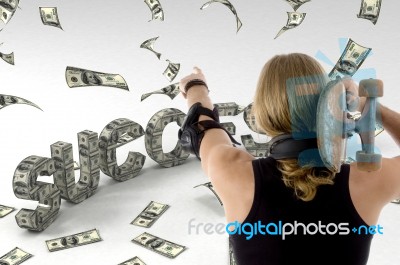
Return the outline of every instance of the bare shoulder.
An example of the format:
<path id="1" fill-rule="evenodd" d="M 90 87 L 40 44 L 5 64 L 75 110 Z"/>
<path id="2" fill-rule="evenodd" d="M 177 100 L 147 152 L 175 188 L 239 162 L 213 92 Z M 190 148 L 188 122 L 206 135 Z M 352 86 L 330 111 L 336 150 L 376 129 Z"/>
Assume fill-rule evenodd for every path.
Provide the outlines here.
<path id="1" fill-rule="evenodd" d="M 226 215 L 228 221 L 243 221 L 248 214 L 253 203 L 255 186 L 252 162 L 255 158 L 245 151 L 232 147 L 221 147 L 209 158 L 214 160 L 209 162 L 208 170 L 208 174 L 217 193 L 223 202 Z"/>
<path id="2" fill-rule="evenodd" d="M 350 194 L 354 205 L 360 215 L 368 224 L 372 224 L 376 222 L 383 207 L 391 201 L 400 197 L 400 174 L 398 170 L 400 163 L 400 157 L 393 158 L 382 158 L 382 166 L 380 170 L 371 172 L 358 171 L 356 163 L 352 163 L 350 167 L 349 184 Z"/>

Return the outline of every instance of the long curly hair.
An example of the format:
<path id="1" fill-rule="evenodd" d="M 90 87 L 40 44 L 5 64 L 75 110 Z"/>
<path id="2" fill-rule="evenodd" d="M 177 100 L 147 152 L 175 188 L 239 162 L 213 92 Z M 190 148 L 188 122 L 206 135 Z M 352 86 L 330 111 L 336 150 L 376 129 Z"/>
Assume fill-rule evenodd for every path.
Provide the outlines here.
<path id="1" fill-rule="evenodd" d="M 307 55 L 299 53 L 292 53 L 285 55 L 279 55 L 275 56 L 266 63 L 263 68 L 260 75 L 254 99 L 252 110 L 256 120 L 257 127 L 268 135 L 272 137 L 284 134 L 303 135 L 305 139 L 311 135 L 315 135 L 316 129 L 316 111 L 320 92 L 327 83 L 328 79 L 324 70 L 320 64 L 314 59 Z M 332 185 L 334 180 L 335 174 L 327 169 L 323 170 L 314 168 L 312 164 L 308 164 L 300 166 L 297 159 L 284 159 L 277 160 L 278 168 L 282 173 L 283 180 L 286 186 L 292 188 L 296 196 L 303 201 L 311 201 L 315 196 L 317 191 L 317 187 L 321 185 Z"/>

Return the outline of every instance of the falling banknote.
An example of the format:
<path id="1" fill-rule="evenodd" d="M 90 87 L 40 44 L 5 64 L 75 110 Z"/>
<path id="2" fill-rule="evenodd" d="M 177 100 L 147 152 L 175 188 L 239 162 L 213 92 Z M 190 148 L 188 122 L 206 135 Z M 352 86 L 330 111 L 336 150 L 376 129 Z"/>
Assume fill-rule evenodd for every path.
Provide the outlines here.
<path id="1" fill-rule="evenodd" d="M 8 253 L 1 257 L 0 258 L 0 264 L 3 265 L 17 265 L 22 263 L 33 256 L 33 255 L 26 252 L 17 247 L 16 247 Z"/>
<path id="2" fill-rule="evenodd" d="M 26 104 L 42 110 L 40 107 L 33 103 L 27 100 L 16 96 L 0 94 L 0 109 L 1 109 L 8 106 L 16 104 Z"/>
<path id="3" fill-rule="evenodd" d="M 158 90 L 156 90 L 152 92 L 143 94 L 141 97 L 141 101 L 142 101 L 150 96 L 154 94 L 162 94 L 166 95 L 172 99 L 173 99 L 180 93 L 179 84 L 180 83 L 175 83 L 168 86 Z"/>
<path id="4" fill-rule="evenodd" d="M 217 193 L 215 191 L 211 182 L 207 182 L 207 183 L 197 185 L 192 188 L 196 188 L 202 186 L 206 187 L 212 191 L 215 196 L 218 200 L 222 207 L 223 204 Z"/>
<path id="5" fill-rule="evenodd" d="M 285 32 L 290 29 L 292 29 L 300 25 L 303 21 L 306 15 L 306 13 L 292 12 L 287 12 L 288 17 L 286 26 L 283 27 L 274 38 L 275 39 Z"/>
<path id="6" fill-rule="evenodd" d="M 57 9 L 57 7 L 39 7 L 41 19 L 44 25 L 47 25 L 57 27 L 61 29 L 62 29 L 58 16 Z"/>
<path id="7" fill-rule="evenodd" d="M 159 37 L 155 37 L 150 39 L 149 39 L 143 42 L 140 46 L 140 48 L 148 49 L 149 50 L 154 53 L 157 57 L 159 60 L 161 56 L 161 53 L 156 52 L 153 47 L 155 42 Z"/>
<path id="8" fill-rule="evenodd" d="M 239 18 L 237 14 L 236 10 L 232 4 L 227 0 L 213 0 L 204 4 L 200 9 L 202 10 L 206 8 L 212 4 L 213 3 L 219 3 L 223 4 L 228 7 L 235 16 L 236 18 L 237 28 L 237 32 L 239 31 L 242 26 L 242 23 Z"/>
<path id="9" fill-rule="evenodd" d="M 159 20 L 163 21 L 164 19 L 164 12 L 160 3 L 158 0 L 145 0 L 145 2 L 150 9 L 152 13 L 152 19 L 148 21 L 155 20 Z"/>
<path id="10" fill-rule="evenodd" d="M 284 0 L 287 2 L 291 5 L 295 12 L 301 5 L 303 5 L 305 3 L 312 1 L 310 0 Z"/>
<path id="11" fill-rule="evenodd" d="M 0 205 L 0 218 L 3 218 L 4 217 L 15 210 L 15 208 L 2 205 Z"/>
<path id="12" fill-rule="evenodd" d="M 89 86 L 103 86 L 114 87 L 130 91 L 129 90 L 128 86 L 125 80 L 121 75 L 115 74 L 104 73 L 83 69 L 67 66 L 66 71 L 66 79 L 67 83 L 70 88 L 76 87 Z"/>
<path id="13" fill-rule="evenodd" d="M 146 265 L 140 258 L 136 256 L 136 257 L 130 259 L 119 264 L 117 265 Z"/>
<path id="14" fill-rule="evenodd" d="M 329 74 L 329 77 L 334 80 L 340 77 L 349 76 L 353 76 L 360 67 L 372 49 L 370 48 L 364 47 L 358 44 L 351 39 L 349 39 L 345 49 L 334 67 Z"/>
<path id="15" fill-rule="evenodd" d="M 152 235 L 148 233 L 143 233 L 132 240 L 132 243 L 133 242 L 142 246 L 157 253 L 165 256 L 169 258 L 174 258 L 176 257 L 186 249 L 186 247 L 160 238 Z"/>
<path id="16" fill-rule="evenodd" d="M 378 19 L 380 11 L 381 5 L 382 0 L 362 0 L 359 14 L 356 16 L 359 18 L 367 19 L 369 20 L 375 25 Z"/>
<path id="17" fill-rule="evenodd" d="M 178 73 L 180 68 L 180 64 L 178 63 L 173 63 L 168 60 L 166 60 L 169 64 L 165 71 L 164 70 L 163 74 L 171 83 L 174 80 Z"/>
<path id="18" fill-rule="evenodd" d="M 8 23 L 14 14 L 19 4 L 19 0 L 0 0 L 0 19 L 6 24 Z"/>
<path id="19" fill-rule="evenodd" d="M 97 229 L 93 229 L 88 231 L 68 236 L 58 238 L 46 241 L 46 244 L 50 252 L 67 249 L 67 248 L 71 248 L 97 242 L 102 241 Z"/>
<path id="20" fill-rule="evenodd" d="M 13 52 L 9 54 L 5 54 L 0 52 L 0 58 L 4 60 L 6 62 L 12 65 L 14 65 L 15 64 L 14 59 L 14 54 Z"/>
<path id="21" fill-rule="evenodd" d="M 156 203 L 158 202 L 151 201 L 147 207 L 130 223 L 134 225 L 148 228 L 152 226 L 154 223 L 170 206 L 166 204 Z"/>

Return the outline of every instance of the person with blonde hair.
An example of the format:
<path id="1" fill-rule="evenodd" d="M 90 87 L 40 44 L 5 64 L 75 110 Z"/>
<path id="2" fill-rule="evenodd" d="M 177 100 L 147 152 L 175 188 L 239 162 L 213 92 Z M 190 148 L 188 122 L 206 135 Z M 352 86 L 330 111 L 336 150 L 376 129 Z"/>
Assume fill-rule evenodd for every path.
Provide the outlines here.
<path id="1" fill-rule="evenodd" d="M 299 163 L 298 158 L 291 155 L 274 158 L 270 156 L 257 159 L 244 150 L 231 145 L 234 140 L 219 124 L 219 120 L 211 100 L 205 77 L 201 70 L 195 67 L 192 73 L 181 80 L 179 86 L 189 108 L 186 122 L 179 132 L 179 137 L 182 143 L 191 145 L 192 150 L 201 160 L 202 168 L 211 181 L 224 206 L 226 219 L 229 224 L 227 228 L 237 264 L 263 265 L 282 264 L 344 264 L 355 265 L 367 263 L 373 233 L 380 234 L 384 231 L 378 223 L 378 218 L 383 207 L 391 201 L 400 197 L 400 177 L 397 172 L 400 165 L 400 156 L 392 158 L 382 158 L 382 166 L 379 171 L 369 172 L 360 171 L 355 163 L 343 164 L 339 173 L 332 172 L 317 163 Z M 257 128 L 273 138 L 288 135 L 295 148 L 304 138 L 312 144 L 305 144 L 305 149 L 315 147 L 316 113 L 320 91 L 324 88 L 329 80 L 321 65 L 314 59 L 304 54 L 293 53 L 285 55 L 278 55 L 269 60 L 262 69 L 254 98 L 253 111 L 256 120 Z M 378 103 L 379 122 L 400 147 L 400 114 Z M 347 92 L 357 95 L 358 85 L 350 79 L 343 79 Z M 366 100 L 359 97 L 358 110 L 363 109 Z M 295 150 L 299 153 L 305 150 Z"/>

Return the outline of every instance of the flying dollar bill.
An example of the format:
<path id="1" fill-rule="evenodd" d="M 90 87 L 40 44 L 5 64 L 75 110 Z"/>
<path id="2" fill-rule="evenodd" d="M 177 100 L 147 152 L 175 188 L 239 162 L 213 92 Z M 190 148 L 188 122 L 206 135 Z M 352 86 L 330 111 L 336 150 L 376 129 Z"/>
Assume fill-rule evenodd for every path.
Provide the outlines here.
<path id="1" fill-rule="evenodd" d="M 378 19 L 381 7 L 381 4 L 382 0 L 362 0 L 359 14 L 356 16 L 359 18 L 367 19 L 369 20 L 375 25 Z"/>
<path id="2" fill-rule="evenodd" d="M 12 65 L 14 65 L 15 64 L 14 59 L 14 54 L 13 52 L 9 54 L 5 54 L 0 52 L 0 58 L 6 62 Z"/>
<path id="3" fill-rule="evenodd" d="M 354 119 L 352 120 L 356 121 L 360 119 L 362 115 L 361 112 L 357 112 L 359 111 L 352 113 L 350 114 L 349 112 L 348 117 L 350 119 Z M 376 122 L 375 125 L 375 137 L 382 133 L 384 130 L 384 129 L 380 124 Z"/>
<path id="4" fill-rule="evenodd" d="M 0 94 L 0 109 L 1 109 L 8 106 L 16 104 L 26 104 L 42 110 L 40 107 L 33 103 L 27 100 L 20 97 L 9 95 Z"/>
<path id="5" fill-rule="evenodd" d="M 98 72 L 89 70 L 83 69 L 67 66 L 65 76 L 66 74 L 66 79 L 67 83 L 70 88 L 76 87 L 89 86 L 103 86 L 114 87 L 130 91 L 129 90 L 128 86 L 125 80 L 121 75 Z"/>
<path id="6" fill-rule="evenodd" d="M 141 101 L 142 101 L 150 96 L 154 94 L 162 94 L 166 95 L 172 99 L 173 99 L 180 93 L 179 84 L 180 83 L 175 83 L 168 86 L 158 90 L 156 90 L 152 92 L 144 94 L 141 97 Z"/>
<path id="7" fill-rule="evenodd" d="M 6 24 L 8 23 L 14 14 L 19 4 L 19 0 L 0 0 L 0 19 Z"/>
<path id="8" fill-rule="evenodd" d="M 33 255 L 26 252 L 17 247 L 16 247 L 8 253 L 1 257 L 0 258 L 0 264 L 3 265 L 17 265 L 22 263 L 33 256 Z"/>
<path id="9" fill-rule="evenodd" d="M 135 256 L 135 257 L 123 262 L 117 265 L 146 265 L 139 257 Z"/>
<path id="10" fill-rule="evenodd" d="M 146 208 L 130 223 L 134 225 L 148 228 L 152 226 L 155 222 L 170 206 L 166 204 L 156 203 L 158 202 L 151 201 L 146 207 Z"/>
<path id="11" fill-rule="evenodd" d="M 284 0 L 287 2 L 291 5 L 295 12 L 301 5 L 303 5 L 305 3 L 312 1 L 310 0 Z"/>
<path id="12" fill-rule="evenodd" d="M 212 191 L 212 192 L 218 200 L 222 207 L 223 204 L 217 193 L 215 191 L 211 182 L 207 182 L 207 183 L 197 185 L 192 188 L 196 188 L 202 186 L 206 187 Z"/>
<path id="13" fill-rule="evenodd" d="M 44 25 L 47 25 L 57 27 L 61 29 L 62 29 L 59 19 L 57 11 L 57 7 L 39 7 L 39 8 L 41 19 Z"/>
<path id="14" fill-rule="evenodd" d="M 141 48 L 147 49 L 154 53 L 157 57 L 159 60 L 161 56 L 161 53 L 156 52 L 153 47 L 155 42 L 159 37 L 158 36 L 153 38 L 152 38 L 145 41 L 140 45 L 140 49 Z"/>
<path id="15" fill-rule="evenodd" d="M 72 235 L 58 238 L 46 241 L 47 249 L 51 252 L 84 245 L 102 241 L 102 239 L 99 234 L 97 229 L 93 229 L 91 230 Z"/>
<path id="16" fill-rule="evenodd" d="M 329 76 L 332 80 L 342 77 L 349 76 L 353 76 L 360 67 L 369 54 L 372 49 L 370 48 L 364 47 L 358 44 L 351 39 L 350 38 L 342 54 L 334 67 L 329 74 Z"/>
<path id="17" fill-rule="evenodd" d="M 163 73 L 163 74 L 171 83 L 174 80 L 178 73 L 180 69 L 180 64 L 178 63 L 173 63 L 168 60 L 166 60 L 169 64 L 166 69 Z"/>
<path id="18" fill-rule="evenodd" d="M 1 205 L 0 206 L 0 218 L 2 218 L 9 214 L 15 210 L 15 208 L 7 206 Z"/>
<path id="19" fill-rule="evenodd" d="M 160 238 L 155 236 L 148 233 L 143 233 L 132 240 L 132 242 L 142 246 L 157 253 L 165 256 L 169 258 L 174 258 L 176 257 L 183 252 L 186 248 L 186 247 Z"/>
<path id="20" fill-rule="evenodd" d="M 235 8 L 234 7 L 228 0 L 213 0 L 203 4 L 203 5 L 200 9 L 202 10 L 206 8 L 212 4 L 213 3 L 220 3 L 228 7 L 235 16 L 236 18 L 237 28 L 237 32 L 239 31 L 242 26 L 242 23 L 239 18 Z"/>
<path id="21" fill-rule="evenodd" d="M 152 19 L 148 21 L 156 20 L 159 20 L 164 21 L 164 12 L 160 2 L 157 0 L 145 0 L 145 2 L 150 9 L 152 13 Z"/>
<path id="22" fill-rule="evenodd" d="M 290 29 L 292 29 L 300 25 L 303 21 L 306 15 L 306 13 L 292 12 L 287 12 L 288 17 L 286 25 L 281 29 L 275 37 L 274 39 L 275 39 L 285 32 Z"/>

